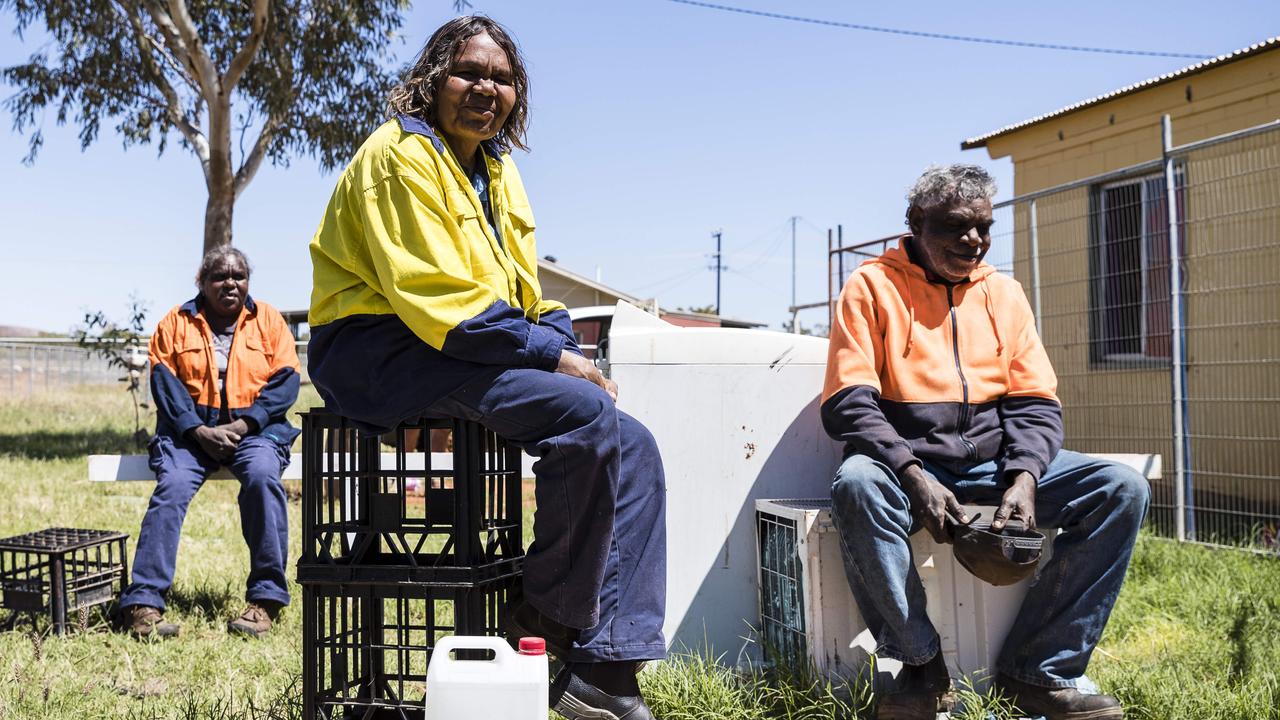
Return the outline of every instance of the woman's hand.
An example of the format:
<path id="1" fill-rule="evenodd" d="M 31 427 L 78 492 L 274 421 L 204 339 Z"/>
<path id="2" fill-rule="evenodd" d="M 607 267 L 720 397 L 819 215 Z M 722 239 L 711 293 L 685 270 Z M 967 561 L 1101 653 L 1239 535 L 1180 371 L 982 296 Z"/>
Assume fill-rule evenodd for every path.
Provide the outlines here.
<path id="1" fill-rule="evenodd" d="M 215 427 L 199 426 L 192 430 L 192 434 L 203 451 L 214 459 L 224 463 L 232 459 L 235 451 L 242 437 L 239 433 L 235 432 L 231 425 L 224 425 Z"/>
<path id="2" fill-rule="evenodd" d="M 590 360 L 571 352 L 562 350 L 556 372 L 584 379 L 595 384 L 605 390 L 613 401 L 617 401 L 617 385 L 612 380 L 605 378 Z"/>

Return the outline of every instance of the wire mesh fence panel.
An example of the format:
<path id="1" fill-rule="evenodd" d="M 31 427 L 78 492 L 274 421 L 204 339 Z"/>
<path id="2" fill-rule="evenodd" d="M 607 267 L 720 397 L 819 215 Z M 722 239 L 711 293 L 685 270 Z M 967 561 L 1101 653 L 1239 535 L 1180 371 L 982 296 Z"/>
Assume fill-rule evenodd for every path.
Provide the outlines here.
<path id="1" fill-rule="evenodd" d="M 1275 549 L 1280 510 L 1280 131 L 1272 131 L 1192 150 L 1181 158 L 1185 181 L 1179 197 L 1185 197 L 1182 221 L 1184 323 L 1180 329 L 1185 350 L 1186 481 L 1188 537 L 1208 542 L 1233 544 L 1245 542 Z"/>
<path id="2" fill-rule="evenodd" d="M 125 373 L 123 369 L 110 367 L 107 360 L 94 356 L 88 351 L 73 344 L 43 344 L 0 340 L 0 394 L 15 397 L 85 385 L 119 384 Z"/>

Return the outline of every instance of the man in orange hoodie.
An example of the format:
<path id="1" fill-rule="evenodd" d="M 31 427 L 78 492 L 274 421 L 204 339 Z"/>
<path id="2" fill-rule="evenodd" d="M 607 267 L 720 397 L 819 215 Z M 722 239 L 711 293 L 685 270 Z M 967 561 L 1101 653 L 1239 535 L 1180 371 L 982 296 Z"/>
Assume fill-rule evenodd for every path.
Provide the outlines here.
<path id="1" fill-rule="evenodd" d="M 843 289 L 834 317 L 821 414 L 828 434 L 846 443 L 845 458 L 833 483 L 833 515 L 842 538 L 847 573 L 861 614 L 880 645 L 878 655 L 905 663 L 893 686 L 880 693 L 877 717 L 892 720 L 932 719 L 946 708 L 950 682 L 907 538 L 923 526 L 938 542 L 948 542 L 947 520 L 968 523 L 961 503 L 998 504 L 991 529 L 1001 531 L 1010 520 L 1060 528 L 1050 559 L 1042 565 L 1007 639 L 997 664 L 995 682 L 1023 711 L 1052 720 L 1110 720 L 1124 717 L 1115 698 L 1080 690 L 1080 682 L 1119 591 L 1150 496 L 1145 479 L 1129 468 L 1061 449 L 1063 432 L 1054 371 L 1038 336 L 1029 304 L 1019 284 L 982 261 L 991 244 L 993 179 L 984 169 L 969 164 L 928 168 L 908 193 L 907 223 L 911 232 L 894 248 L 856 268 Z"/>

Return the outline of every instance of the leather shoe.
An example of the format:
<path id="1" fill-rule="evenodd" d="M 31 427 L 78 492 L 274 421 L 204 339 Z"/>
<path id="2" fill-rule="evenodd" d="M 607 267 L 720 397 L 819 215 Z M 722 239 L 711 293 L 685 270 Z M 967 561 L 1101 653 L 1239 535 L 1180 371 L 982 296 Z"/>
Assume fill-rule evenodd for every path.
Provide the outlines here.
<path id="1" fill-rule="evenodd" d="M 892 689 L 884 693 L 878 700 L 876 720 L 934 720 L 938 713 L 950 712 L 954 706 L 951 682 L 942 653 L 938 652 L 932 659 L 922 665 L 913 666 L 904 664 Z"/>
<path id="2" fill-rule="evenodd" d="M 581 632 L 563 625 L 548 618 L 530 605 L 521 598 L 510 605 L 503 622 L 503 627 L 508 643 L 517 651 L 520 637 L 539 637 L 545 639 L 548 653 L 564 661 L 567 653 Z"/>
<path id="3" fill-rule="evenodd" d="M 641 696 L 614 696 L 590 684 L 576 673 L 574 664 L 567 664 L 558 673 L 552 683 L 550 691 L 550 707 L 568 720 L 656 720 Z"/>
<path id="4" fill-rule="evenodd" d="M 1031 717 L 1042 716 L 1047 720 L 1123 720 L 1123 710 L 1118 700 L 1110 695 L 1081 693 L 1077 688 L 1055 688 L 1032 685 L 1000 674 L 994 683 L 1013 703 L 1021 712 Z"/>

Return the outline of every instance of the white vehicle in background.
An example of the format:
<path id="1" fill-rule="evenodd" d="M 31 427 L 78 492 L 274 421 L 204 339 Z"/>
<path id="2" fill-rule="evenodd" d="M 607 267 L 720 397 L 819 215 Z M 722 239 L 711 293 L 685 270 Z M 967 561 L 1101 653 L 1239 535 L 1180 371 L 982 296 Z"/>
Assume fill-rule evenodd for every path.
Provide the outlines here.
<path id="1" fill-rule="evenodd" d="M 572 328 L 576 342 L 586 358 L 594 361 L 602 370 L 607 368 L 607 341 L 616 306 L 609 305 L 569 308 L 568 310 L 572 323 Z"/>

